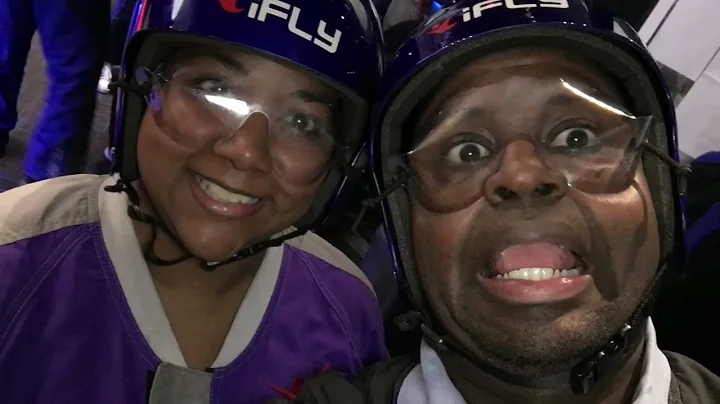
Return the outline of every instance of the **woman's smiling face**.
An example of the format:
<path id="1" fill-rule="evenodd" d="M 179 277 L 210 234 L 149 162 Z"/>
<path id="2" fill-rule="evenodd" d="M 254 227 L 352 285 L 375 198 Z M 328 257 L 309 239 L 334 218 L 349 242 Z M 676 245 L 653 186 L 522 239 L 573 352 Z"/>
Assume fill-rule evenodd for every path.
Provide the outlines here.
<path id="1" fill-rule="evenodd" d="M 308 211 L 324 179 L 336 138 L 337 96 L 330 88 L 305 73 L 260 56 L 238 51 L 193 49 L 180 50 L 177 58 L 160 73 L 170 80 L 155 89 L 141 126 L 138 144 L 138 163 L 143 185 L 158 215 L 179 238 L 192 254 L 208 261 L 222 261 L 241 249 L 263 240 L 293 225 Z"/>

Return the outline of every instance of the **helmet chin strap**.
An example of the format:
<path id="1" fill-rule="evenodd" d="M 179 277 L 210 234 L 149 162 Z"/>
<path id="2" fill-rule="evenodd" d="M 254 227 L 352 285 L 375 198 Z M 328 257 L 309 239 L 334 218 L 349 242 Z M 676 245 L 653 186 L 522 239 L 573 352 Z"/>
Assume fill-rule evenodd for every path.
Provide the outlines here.
<path id="1" fill-rule="evenodd" d="M 477 359 L 473 353 L 445 331 L 431 311 L 418 303 L 417 299 L 410 297 L 419 310 L 402 315 L 395 319 L 395 323 L 402 331 L 418 327 L 422 330 L 426 342 L 437 351 L 451 350 L 461 355 L 473 365 L 493 376 L 508 383 L 529 388 L 540 389 L 568 385 L 576 395 L 587 395 L 604 376 L 618 372 L 628 361 L 645 334 L 645 321 L 649 316 L 652 305 L 669 265 L 664 261 L 659 267 L 635 310 L 610 340 L 595 352 L 578 363 L 565 374 L 542 377 L 532 377 L 518 376 Z"/>
<path id="2" fill-rule="evenodd" d="M 425 341 L 436 351 L 452 351 L 461 355 L 474 366 L 493 376 L 510 384 L 535 389 L 543 389 L 556 388 L 563 385 L 569 385 L 572 392 L 578 395 L 584 395 L 589 393 L 597 382 L 601 380 L 605 375 L 617 372 L 624 366 L 635 351 L 636 347 L 642 342 L 645 334 L 644 322 L 645 316 L 625 323 L 609 342 L 601 347 L 597 352 L 587 357 L 576 365 L 568 372 L 555 375 L 526 377 L 517 375 L 496 367 L 477 359 L 473 353 L 452 337 L 443 332 L 439 325 L 431 326 L 427 316 L 418 312 L 413 312 L 396 319 L 396 324 L 402 329 L 414 328 L 406 326 L 414 322 L 422 330 Z"/>
<path id="3" fill-rule="evenodd" d="M 420 327 L 426 342 L 437 351 L 451 350 L 461 355 L 473 365 L 493 376 L 514 385 L 538 389 L 553 388 L 567 384 L 576 395 L 587 395 L 604 376 L 618 372 L 628 361 L 645 334 L 645 321 L 649 316 L 653 301 L 662 283 L 668 264 L 664 262 L 659 267 L 635 310 L 610 340 L 595 352 L 578 363 L 566 373 L 544 377 L 528 377 L 516 375 L 477 359 L 474 354 L 446 332 L 429 309 L 420 304 L 410 293 L 410 299 L 419 310 L 402 315 L 395 319 L 395 323 L 402 331 Z"/>
<path id="4" fill-rule="evenodd" d="M 254 244 L 236 252 L 228 259 L 221 261 L 207 261 L 193 255 L 180 239 L 160 220 L 144 213 L 140 209 L 140 197 L 132 185 L 120 178 L 115 185 L 106 186 L 105 190 L 109 192 L 123 192 L 127 194 L 129 202 L 128 215 L 133 220 L 151 225 L 151 236 L 149 241 L 143 248 L 143 253 L 146 260 L 154 266 L 171 266 L 187 260 L 196 258 L 200 260 L 205 271 L 210 272 L 224 265 L 239 261 L 259 253 L 269 248 L 279 246 L 289 239 L 297 237 L 307 232 L 309 228 L 301 228 L 279 237 Z M 155 253 L 154 248 L 158 232 L 158 228 L 162 231 L 184 252 L 180 257 L 169 260 L 162 259 Z"/>

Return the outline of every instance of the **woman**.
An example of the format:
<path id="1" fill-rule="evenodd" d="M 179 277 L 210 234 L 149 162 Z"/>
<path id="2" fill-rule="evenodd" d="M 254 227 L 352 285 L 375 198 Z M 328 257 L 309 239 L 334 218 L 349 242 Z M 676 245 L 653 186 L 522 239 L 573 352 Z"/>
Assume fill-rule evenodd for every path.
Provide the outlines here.
<path id="1" fill-rule="evenodd" d="M 350 374 L 386 356 L 379 308 L 368 282 L 346 257 L 307 230 L 321 222 L 360 140 L 369 100 L 380 71 L 376 18 L 370 3 L 297 0 L 291 4 L 272 0 L 237 7 L 226 2 L 147 0 L 141 3 L 132 27 L 145 27 L 134 34 L 125 52 L 117 121 L 115 151 L 117 174 L 111 177 L 71 176 L 21 187 L 0 196 L 0 383 L 3 403 L 254 403 L 291 395 L 297 380 L 329 368 Z"/>

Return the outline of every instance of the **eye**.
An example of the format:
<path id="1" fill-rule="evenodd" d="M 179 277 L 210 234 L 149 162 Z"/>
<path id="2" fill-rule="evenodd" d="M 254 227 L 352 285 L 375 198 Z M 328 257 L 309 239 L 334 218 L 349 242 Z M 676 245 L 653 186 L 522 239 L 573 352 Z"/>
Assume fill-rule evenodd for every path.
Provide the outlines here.
<path id="1" fill-rule="evenodd" d="M 564 130 L 557 135 L 550 144 L 551 147 L 566 149 L 572 151 L 578 151 L 587 148 L 599 145 L 601 142 L 599 138 L 592 129 L 580 127 L 572 127 Z"/>
<path id="2" fill-rule="evenodd" d="M 324 138 L 331 136 L 326 133 L 325 126 L 320 118 L 307 113 L 298 111 L 284 116 L 281 119 L 282 125 L 286 128 L 285 131 L 292 135 L 298 136 L 298 137 L 320 141 L 328 140 Z"/>
<path id="3" fill-rule="evenodd" d="M 306 114 L 301 112 L 297 112 L 287 117 L 288 123 L 295 129 L 300 132 L 306 134 L 312 134 L 318 131 L 318 126 L 315 120 Z"/>
<path id="4" fill-rule="evenodd" d="M 204 77 L 200 77 L 193 80 L 191 85 L 193 89 L 207 95 L 226 96 L 230 95 L 231 91 L 230 86 L 221 79 Z"/>
<path id="5" fill-rule="evenodd" d="M 490 151 L 484 146 L 479 143 L 465 141 L 467 142 L 458 143 L 449 150 L 446 157 L 451 162 L 457 164 L 471 164 L 479 162 L 481 159 L 490 155 Z"/>

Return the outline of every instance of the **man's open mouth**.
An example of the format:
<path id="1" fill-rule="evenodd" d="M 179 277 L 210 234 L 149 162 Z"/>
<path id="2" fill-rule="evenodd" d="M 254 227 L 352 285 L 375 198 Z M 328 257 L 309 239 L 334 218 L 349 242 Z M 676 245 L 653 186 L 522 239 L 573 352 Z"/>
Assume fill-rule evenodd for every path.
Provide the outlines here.
<path id="1" fill-rule="evenodd" d="M 545 242 L 532 242 L 512 245 L 504 249 L 493 257 L 488 266 L 484 277 L 502 280 L 513 280 L 542 281 L 557 278 L 566 278 L 584 275 L 587 271 L 587 266 L 583 259 L 575 252 L 563 245 Z"/>

